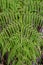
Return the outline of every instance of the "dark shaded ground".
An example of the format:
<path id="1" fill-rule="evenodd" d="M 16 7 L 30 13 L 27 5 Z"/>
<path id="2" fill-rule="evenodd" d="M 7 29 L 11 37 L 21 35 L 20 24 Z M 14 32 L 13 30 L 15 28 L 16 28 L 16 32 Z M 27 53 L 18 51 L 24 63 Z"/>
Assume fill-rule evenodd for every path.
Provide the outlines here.
<path id="1" fill-rule="evenodd" d="M 2 58 L 2 52 L 0 50 L 0 65 L 7 65 L 8 64 L 7 59 L 8 61 L 8 56 L 9 52 L 6 52 L 4 56 Z M 18 58 L 16 56 L 16 54 L 13 60 L 15 60 L 15 64 L 18 60 Z M 12 65 L 12 61 L 11 61 L 9 65 Z"/>

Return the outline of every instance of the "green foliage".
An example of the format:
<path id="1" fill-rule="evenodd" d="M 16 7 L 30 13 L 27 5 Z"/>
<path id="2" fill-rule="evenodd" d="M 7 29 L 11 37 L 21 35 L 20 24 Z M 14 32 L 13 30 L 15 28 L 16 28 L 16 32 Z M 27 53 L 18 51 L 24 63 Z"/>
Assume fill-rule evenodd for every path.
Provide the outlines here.
<path id="1" fill-rule="evenodd" d="M 0 0 L 0 47 L 2 50 L 2 56 L 4 56 L 4 54 L 8 51 L 9 52 L 8 61 L 7 65 L 9 65 L 9 64 L 12 60 L 12 65 L 32 65 L 32 64 L 33 59 L 36 63 L 36 57 L 39 56 L 40 56 L 40 46 L 43 42 L 41 38 L 40 39 L 40 34 L 38 33 L 37 28 L 38 25 L 43 26 L 43 1 L 39 0 L 34 1 L 36 0 Z M 15 55 L 18 59 L 17 61 L 15 57 Z"/>

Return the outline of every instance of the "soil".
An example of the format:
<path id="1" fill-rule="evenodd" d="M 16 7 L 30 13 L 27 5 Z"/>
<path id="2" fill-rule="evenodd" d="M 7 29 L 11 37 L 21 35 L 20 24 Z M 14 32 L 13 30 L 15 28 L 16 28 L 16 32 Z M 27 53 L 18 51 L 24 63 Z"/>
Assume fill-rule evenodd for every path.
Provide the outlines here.
<path id="1" fill-rule="evenodd" d="M 4 65 L 2 64 L 0 64 L 0 65 Z"/>

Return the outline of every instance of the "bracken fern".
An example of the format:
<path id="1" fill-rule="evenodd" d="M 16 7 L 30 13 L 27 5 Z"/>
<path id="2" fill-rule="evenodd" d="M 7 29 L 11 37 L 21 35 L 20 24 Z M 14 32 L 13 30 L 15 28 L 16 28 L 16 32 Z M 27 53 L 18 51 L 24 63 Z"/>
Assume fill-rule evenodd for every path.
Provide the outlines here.
<path id="1" fill-rule="evenodd" d="M 12 60 L 12 65 L 32 65 L 32 61 L 35 61 L 36 63 L 36 59 L 39 55 L 40 57 L 40 46 L 43 42 L 41 38 L 40 37 L 40 33 L 38 33 L 37 28 L 37 26 L 40 26 L 38 25 L 43 26 L 43 1 L 39 0 L 34 1 L 36 0 L 0 0 L 0 50 L 2 50 L 2 58 L 4 56 L 7 51 L 8 53 L 7 65 L 9 65 Z"/>

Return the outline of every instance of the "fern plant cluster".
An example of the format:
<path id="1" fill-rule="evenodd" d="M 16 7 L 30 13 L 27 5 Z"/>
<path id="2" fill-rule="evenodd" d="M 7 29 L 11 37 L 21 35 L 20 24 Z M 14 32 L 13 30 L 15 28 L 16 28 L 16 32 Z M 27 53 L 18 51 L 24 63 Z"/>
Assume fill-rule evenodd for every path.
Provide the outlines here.
<path id="1" fill-rule="evenodd" d="M 8 52 L 8 56 L 7 60 L 6 65 L 9 65 L 12 61 L 12 65 L 32 65 L 32 61 L 36 62 L 36 58 L 40 56 L 41 52 L 40 54 L 40 46 L 43 45 L 43 41 L 40 36 L 40 34 L 37 30 L 38 25 L 39 26 L 43 26 L 43 0 L 35 0 L 37 1 L 33 0 L 0 0 L 0 51 L 2 52 L 2 56 L 3 58 L 6 53 L 7 52 Z"/>

